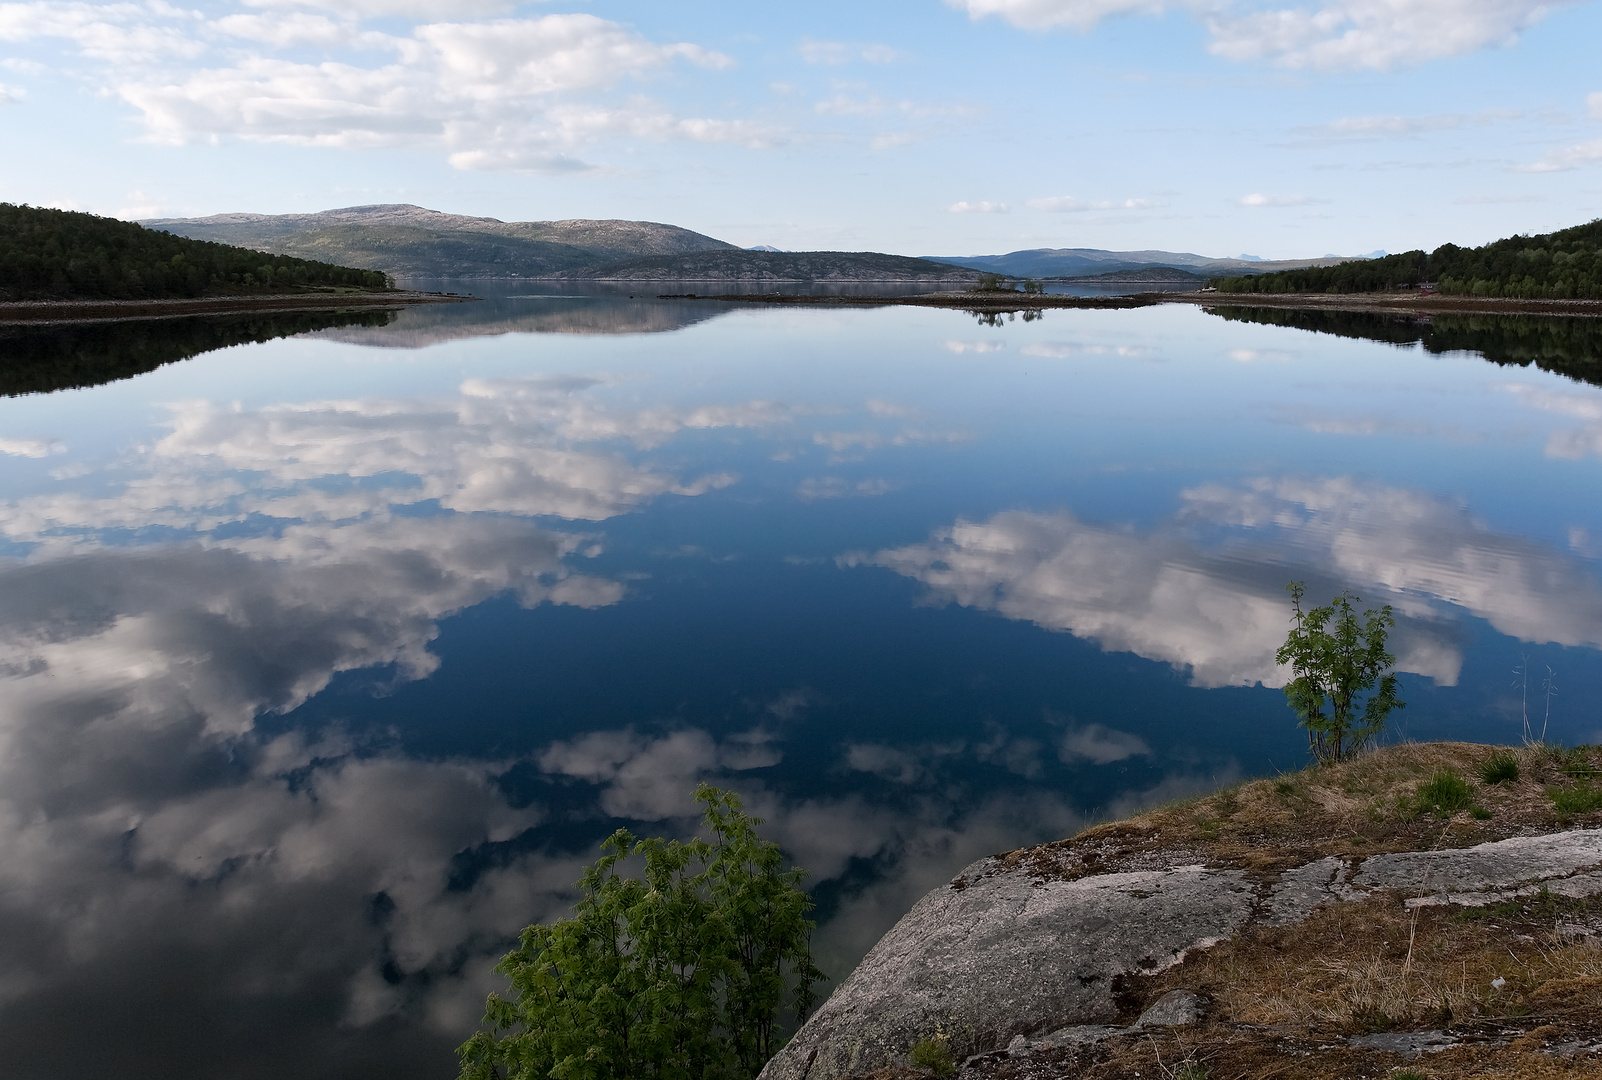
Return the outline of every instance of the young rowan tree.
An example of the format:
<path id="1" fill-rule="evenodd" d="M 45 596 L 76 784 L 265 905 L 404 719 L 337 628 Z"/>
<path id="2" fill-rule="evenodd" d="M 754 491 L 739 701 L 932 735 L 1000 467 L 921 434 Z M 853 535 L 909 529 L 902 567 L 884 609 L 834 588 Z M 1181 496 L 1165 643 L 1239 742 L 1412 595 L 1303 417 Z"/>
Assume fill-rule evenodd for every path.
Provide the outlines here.
<path id="1" fill-rule="evenodd" d="M 1303 611 L 1304 584 L 1296 580 L 1286 586 L 1292 597 L 1294 626 L 1276 654 L 1276 662 L 1290 665 L 1294 676 L 1283 691 L 1308 733 L 1310 750 L 1321 764 L 1340 760 L 1361 750 L 1380 733 L 1390 711 L 1406 707 L 1397 694 L 1397 677 L 1389 671 L 1396 658 L 1386 650 L 1387 630 L 1395 625 L 1390 605 L 1364 611 L 1361 621 L 1351 606 L 1356 597 L 1343 592 L 1327 606 Z M 1378 688 L 1360 703 L 1360 697 L 1378 682 Z"/>

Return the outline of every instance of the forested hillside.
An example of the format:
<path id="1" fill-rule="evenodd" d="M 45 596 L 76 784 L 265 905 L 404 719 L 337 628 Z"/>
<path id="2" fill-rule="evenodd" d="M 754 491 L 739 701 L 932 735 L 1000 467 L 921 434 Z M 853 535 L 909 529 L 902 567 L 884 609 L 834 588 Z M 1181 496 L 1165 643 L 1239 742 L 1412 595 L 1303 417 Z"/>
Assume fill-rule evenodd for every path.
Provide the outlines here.
<path id="1" fill-rule="evenodd" d="M 115 219 L 88 214 L 0 203 L 0 301 L 35 300 L 110 300 L 165 299 L 292 292 L 317 287 L 386 288 L 390 283 L 384 274 L 184 238 Z"/>
<path id="2" fill-rule="evenodd" d="M 1602 299 L 1602 224 L 1602 220 L 1544 235 L 1508 237 L 1473 249 L 1446 244 L 1429 253 L 1417 251 L 1330 266 L 1216 280 L 1219 291 L 1235 293 L 1357 293 L 1412 288 L 1431 281 L 1442 294 L 1530 299 Z"/>

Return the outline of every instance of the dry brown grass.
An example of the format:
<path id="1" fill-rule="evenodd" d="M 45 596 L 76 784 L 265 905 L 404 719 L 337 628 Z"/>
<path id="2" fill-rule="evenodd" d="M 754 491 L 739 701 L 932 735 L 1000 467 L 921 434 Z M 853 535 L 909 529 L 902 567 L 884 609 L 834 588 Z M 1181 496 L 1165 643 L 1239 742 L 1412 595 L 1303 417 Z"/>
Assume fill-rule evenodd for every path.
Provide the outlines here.
<path id="1" fill-rule="evenodd" d="M 1180 986 L 1207 994 L 1216 1004 L 1219 1019 L 1242 1024 L 1300 1026 L 1312 1031 L 1346 1035 L 1473 1022 L 1576 1018 L 1591 1013 L 1602 1022 L 1602 942 L 1558 933 L 1560 925 L 1602 925 L 1602 900 L 1583 901 L 1545 895 L 1480 909 L 1416 908 L 1409 912 L 1396 896 L 1328 906 L 1289 928 L 1260 928 L 1211 950 L 1153 980 L 1149 996 Z"/>
<path id="2" fill-rule="evenodd" d="M 1400 895 L 1380 894 L 1366 901 L 1330 904 L 1288 928 L 1253 928 L 1154 977 L 1128 979 L 1122 988 L 1125 1022 L 1170 988 L 1194 989 L 1213 1003 L 1204 1025 L 1013 1057 L 998 1055 L 975 1063 L 961 1075 L 1006 1080 L 1177 1080 L 1179 1063 L 1195 1062 L 1210 1080 L 1339 1080 L 1412 1074 L 1431 1080 L 1600 1080 L 1602 1054 L 1557 1054 L 1565 1044 L 1602 1038 L 1602 939 L 1558 932 L 1560 926 L 1583 925 L 1602 932 L 1602 898 L 1579 901 L 1544 894 L 1476 909 L 1430 906 L 1408 911 Z M 1199 862 L 1271 872 L 1323 857 L 1462 847 L 1512 836 L 1602 825 L 1602 809 L 1566 816 L 1557 812 L 1550 792 L 1597 786 L 1602 775 L 1602 748 L 1494 747 L 1460 742 L 1390 746 L 1342 764 L 1259 780 L 1087 830 L 1072 839 L 1010 853 L 1003 862 L 1051 878 Z M 1463 1042 L 1448 1050 L 1408 1062 L 1388 1052 L 1351 1047 L 1345 1040 L 1367 1032 L 1446 1029 Z M 1443 769 L 1466 781 L 1467 805 L 1440 813 L 1419 798 L 1420 788 Z M 1518 764 L 1518 780 L 1488 785 L 1478 772 L 1495 753 L 1512 753 Z"/>
<path id="3" fill-rule="evenodd" d="M 1464 847 L 1507 837 L 1602 824 L 1602 809 L 1568 816 L 1557 812 L 1548 789 L 1598 785 L 1602 770 L 1602 748 L 1496 747 L 1479 744 L 1438 742 L 1387 746 L 1342 763 L 1249 782 L 1198 798 L 1164 806 L 1126 820 L 1094 826 L 1074 838 L 1003 855 L 1003 865 L 1023 865 L 1044 877 L 1073 877 L 1193 859 L 1257 870 L 1278 870 L 1329 855 L 1365 856 L 1384 852 Z M 1418 789 L 1443 768 L 1462 776 L 1469 789 L 1471 806 L 1443 816 L 1419 804 Z M 1496 753 L 1511 753 L 1518 761 L 1519 779 L 1491 785 L 1478 778 L 1481 766 Z"/>

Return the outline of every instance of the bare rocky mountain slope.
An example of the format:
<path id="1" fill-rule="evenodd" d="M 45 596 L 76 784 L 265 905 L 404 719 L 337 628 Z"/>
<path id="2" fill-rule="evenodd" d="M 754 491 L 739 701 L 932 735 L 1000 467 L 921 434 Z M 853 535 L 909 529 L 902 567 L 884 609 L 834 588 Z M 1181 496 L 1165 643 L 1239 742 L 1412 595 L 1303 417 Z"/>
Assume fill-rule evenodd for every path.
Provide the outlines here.
<path id="1" fill-rule="evenodd" d="M 1602 751 L 1444 743 L 1394 746 L 1343 764 L 1251 783 L 1090 830 L 1072 839 L 981 860 L 918 902 L 766 1067 L 762 1080 L 832 1080 L 940 1075 L 1051 1080 L 1271 1077 L 1300 1080 L 1382 1076 L 1413 1061 L 1431 1079 L 1598 1077 L 1602 1068 Z"/>

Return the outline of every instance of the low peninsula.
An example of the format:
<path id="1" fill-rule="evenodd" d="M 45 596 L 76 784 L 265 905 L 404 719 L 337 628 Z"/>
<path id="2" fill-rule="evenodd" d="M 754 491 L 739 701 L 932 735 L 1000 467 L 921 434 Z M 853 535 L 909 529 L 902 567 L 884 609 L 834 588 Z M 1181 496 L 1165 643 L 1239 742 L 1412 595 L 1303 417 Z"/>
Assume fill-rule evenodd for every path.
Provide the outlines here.
<path id="1" fill-rule="evenodd" d="M 931 1076 L 976 1080 L 1126 1080 L 1131 1077 L 1327 1080 L 1386 1075 L 1458 1080 L 1490 1076 L 1552 1080 L 1596 1077 L 1602 1062 L 1602 749 L 1434 743 L 1393 745 L 1338 764 L 1253 781 L 1088 830 L 1070 839 L 981 859 L 923 898 L 880 942 L 765 1068 L 761 1080 L 907 1080 Z"/>

